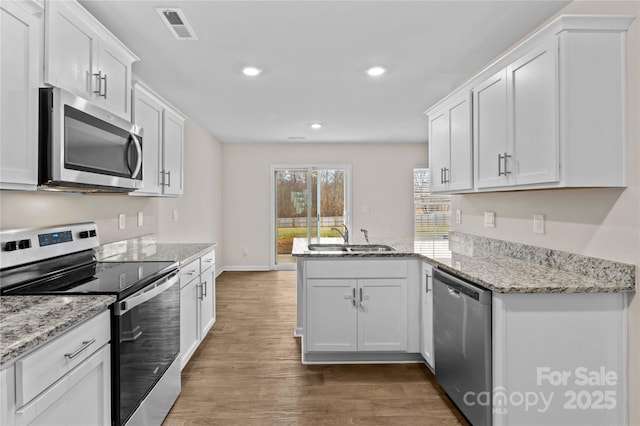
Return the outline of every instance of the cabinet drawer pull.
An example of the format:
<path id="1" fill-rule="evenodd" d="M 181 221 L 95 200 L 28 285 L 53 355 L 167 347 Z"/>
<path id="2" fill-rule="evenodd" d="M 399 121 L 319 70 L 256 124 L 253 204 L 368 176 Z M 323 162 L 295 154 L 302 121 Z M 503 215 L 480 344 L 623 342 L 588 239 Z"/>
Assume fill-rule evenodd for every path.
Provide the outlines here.
<path id="1" fill-rule="evenodd" d="M 195 275 L 196 271 L 194 270 L 186 272 L 187 275 L 191 276 Z"/>
<path id="2" fill-rule="evenodd" d="M 213 259 L 204 259 L 203 261 L 206 263 L 213 263 Z"/>
<path id="3" fill-rule="evenodd" d="M 66 358 L 70 360 L 74 358 L 78 355 L 83 351 L 85 350 L 94 343 L 95 343 L 96 339 L 95 338 L 90 340 L 82 342 L 82 346 L 75 351 L 71 353 L 64 354 L 65 358 Z"/>

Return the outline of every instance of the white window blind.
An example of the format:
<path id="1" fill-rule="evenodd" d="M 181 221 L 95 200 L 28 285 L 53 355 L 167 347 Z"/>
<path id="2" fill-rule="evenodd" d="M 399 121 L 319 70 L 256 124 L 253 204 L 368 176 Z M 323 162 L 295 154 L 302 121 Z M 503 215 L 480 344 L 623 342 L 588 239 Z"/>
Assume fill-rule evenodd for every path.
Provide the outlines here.
<path id="1" fill-rule="evenodd" d="M 433 258 L 447 260 L 450 256 L 448 245 L 448 234 L 451 229 L 451 197 L 448 195 L 432 195 L 430 189 L 430 170 L 427 168 L 414 168 L 414 239 L 417 250 Z"/>

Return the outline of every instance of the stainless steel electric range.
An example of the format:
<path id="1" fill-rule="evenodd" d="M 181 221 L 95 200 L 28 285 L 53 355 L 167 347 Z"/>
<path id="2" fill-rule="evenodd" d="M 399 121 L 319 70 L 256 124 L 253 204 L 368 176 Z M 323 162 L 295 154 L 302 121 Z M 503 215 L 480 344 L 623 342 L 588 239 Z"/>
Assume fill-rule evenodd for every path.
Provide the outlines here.
<path id="1" fill-rule="evenodd" d="M 92 222 L 45 228 L 4 231 L 0 232 L 0 295 L 39 295 L 104 294 L 116 296 L 117 301 L 112 307 L 111 335 L 112 403 L 112 424 L 118 426 L 160 424 L 180 393 L 180 307 L 178 265 L 172 262 L 97 262 L 94 249 L 99 245 L 97 225 Z"/>

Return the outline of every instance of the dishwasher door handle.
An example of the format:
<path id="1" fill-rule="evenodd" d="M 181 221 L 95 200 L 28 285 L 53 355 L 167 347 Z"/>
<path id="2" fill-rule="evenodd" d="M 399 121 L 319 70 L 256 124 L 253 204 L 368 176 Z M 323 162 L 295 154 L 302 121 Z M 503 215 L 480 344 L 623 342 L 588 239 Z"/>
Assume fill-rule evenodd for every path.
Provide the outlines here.
<path id="1" fill-rule="evenodd" d="M 460 298 L 460 292 L 450 287 L 447 287 L 449 295 L 454 296 L 452 297 Z"/>

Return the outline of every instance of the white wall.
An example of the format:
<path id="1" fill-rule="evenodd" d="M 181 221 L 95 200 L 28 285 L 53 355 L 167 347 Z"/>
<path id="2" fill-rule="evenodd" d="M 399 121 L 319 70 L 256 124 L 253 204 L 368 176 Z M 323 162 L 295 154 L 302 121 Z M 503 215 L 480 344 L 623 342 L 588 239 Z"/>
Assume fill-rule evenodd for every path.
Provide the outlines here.
<path id="1" fill-rule="evenodd" d="M 223 144 L 223 187 L 224 224 L 223 239 L 225 244 L 224 265 L 231 268 L 268 268 L 270 264 L 270 208 L 270 168 L 272 164 L 352 164 L 352 235 L 361 237 L 360 228 L 368 228 L 371 237 L 413 238 L 413 225 L 412 170 L 415 165 L 427 164 L 427 144 L 301 144 L 285 143 L 281 144 Z M 363 213 L 363 207 L 369 207 L 369 213 Z M 249 255 L 243 256 L 242 252 L 245 247 Z"/>
<path id="2" fill-rule="evenodd" d="M 176 198 L 165 198 L 159 199 L 158 219 L 158 239 L 162 242 L 197 243 L 218 242 L 217 252 L 222 253 L 222 204 L 221 200 L 222 188 L 222 144 L 199 125 L 193 121 L 188 120 L 185 124 L 184 175 L 184 191 L 182 197 Z M 178 221 L 173 221 L 173 210 L 178 210 Z"/>
<path id="3" fill-rule="evenodd" d="M 640 45 L 640 1 L 617 2 L 613 1 L 574 1 L 558 14 L 616 14 L 637 16 L 628 33 L 628 157 L 628 189 L 579 189 L 459 195 L 453 197 L 453 208 L 462 210 L 462 225 L 454 225 L 455 230 L 480 235 L 551 248 L 640 265 L 640 175 L 638 171 L 640 164 Z M 640 425 L 640 328 L 640 302 L 635 295 L 630 307 L 630 425 Z M 532 217 L 534 213 L 546 214 L 546 235 L 535 235 L 532 230 Z M 483 227 L 483 211 L 496 211 L 496 228 Z M 607 149 L 605 140 L 602 149 Z"/>
<path id="4" fill-rule="evenodd" d="M 156 232 L 158 219 L 158 204 L 156 199 L 145 197 L 133 197 L 123 194 L 111 194 L 105 195 L 64 193 L 40 191 L 5 191 L 0 191 L 0 229 L 26 228 L 56 225 L 94 220 L 97 224 L 101 243 L 111 242 Z M 118 216 L 121 212 L 126 215 L 126 229 L 118 230 Z M 143 212 L 144 218 L 144 227 L 137 227 L 137 212 Z"/>

